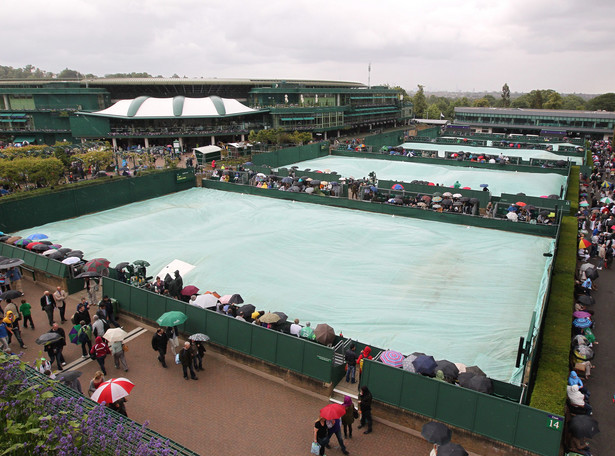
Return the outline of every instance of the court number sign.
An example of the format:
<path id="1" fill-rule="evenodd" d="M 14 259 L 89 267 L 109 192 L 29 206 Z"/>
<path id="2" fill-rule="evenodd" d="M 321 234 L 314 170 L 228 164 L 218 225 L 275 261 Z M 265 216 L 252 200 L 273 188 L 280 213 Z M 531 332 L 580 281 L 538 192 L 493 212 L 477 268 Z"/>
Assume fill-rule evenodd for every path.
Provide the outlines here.
<path id="1" fill-rule="evenodd" d="M 562 431 L 563 429 L 563 418 L 558 416 L 548 415 L 548 428 L 549 428 Z"/>

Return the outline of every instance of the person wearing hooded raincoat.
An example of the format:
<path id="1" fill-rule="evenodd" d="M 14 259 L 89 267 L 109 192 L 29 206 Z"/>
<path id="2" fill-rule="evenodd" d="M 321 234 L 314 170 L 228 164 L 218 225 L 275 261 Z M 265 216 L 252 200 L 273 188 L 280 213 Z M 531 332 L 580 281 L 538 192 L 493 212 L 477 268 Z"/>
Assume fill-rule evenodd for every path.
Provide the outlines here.
<path id="1" fill-rule="evenodd" d="M 6 315 L 3 321 L 5 324 L 8 331 L 8 343 L 11 344 L 11 334 L 14 335 L 22 349 L 27 349 L 21 337 L 21 333 L 18 321 L 13 311 L 6 311 Z"/>
<path id="2" fill-rule="evenodd" d="M 355 407 L 350 396 L 346 395 L 344 398 L 343 406 L 346 408 L 346 413 L 341 418 L 343 426 L 344 438 L 348 438 L 352 439 L 352 425 L 358 416 L 358 412 Z"/>
<path id="3" fill-rule="evenodd" d="M 578 385 L 568 385 L 567 388 L 567 395 L 571 405 L 580 408 L 584 408 L 587 414 L 590 415 L 592 414 L 592 409 L 591 405 L 587 402 L 584 394 L 580 390 Z"/>
<path id="4" fill-rule="evenodd" d="M 99 364 L 104 375 L 108 375 L 107 374 L 104 363 L 106 356 L 111 353 L 109 348 L 101 336 L 96 336 L 95 343 L 89 353 L 94 355 L 96 360 Z"/>

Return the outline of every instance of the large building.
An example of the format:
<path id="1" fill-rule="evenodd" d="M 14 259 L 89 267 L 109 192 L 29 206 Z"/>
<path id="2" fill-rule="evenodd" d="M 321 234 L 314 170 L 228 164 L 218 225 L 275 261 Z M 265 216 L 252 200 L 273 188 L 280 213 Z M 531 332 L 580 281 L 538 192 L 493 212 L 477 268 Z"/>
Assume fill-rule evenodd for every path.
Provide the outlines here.
<path id="1" fill-rule="evenodd" d="M 604 111 L 585 111 L 507 108 L 455 107 L 455 125 L 468 126 L 474 131 L 484 133 L 511 133 L 532 134 L 546 136 L 590 137 L 596 139 L 605 138 L 613 135 L 615 124 L 615 113 Z"/>
<path id="2" fill-rule="evenodd" d="M 68 82 L 50 80 L 32 81 L 0 81 L 0 92 L 4 100 L 0 112 L 7 121 L 0 126 L 0 140 L 18 142 L 25 140 L 39 144 L 52 144 L 58 140 L 73 140 L 102 139 L 112 141 L 117 147 L 165 145 L 178 140 L 184 147 L 246 140 L 250 131 L 273 128 L 289 131 L 308 131 L 323 139 L 346 134 L 362 133 L 408 124 L 413 117 L 411 101 L 403 99 L 396 90 L 385 87 L 367 87 L 361 83 L 332 81 L 238 79 L 125 78 L 121 79 L 90 79 Z M 228 111 L 228 104 L 242 104 L 246 109 Z M 44 94 L 54 101 L 51 105 L 42 98 Z M 62 117 L 63 121 L 54 123 L 51 118 Z M 29 96 L 29 103 L 16 101 Z M 9 122 L 27 118 L 27 122 Z"/>

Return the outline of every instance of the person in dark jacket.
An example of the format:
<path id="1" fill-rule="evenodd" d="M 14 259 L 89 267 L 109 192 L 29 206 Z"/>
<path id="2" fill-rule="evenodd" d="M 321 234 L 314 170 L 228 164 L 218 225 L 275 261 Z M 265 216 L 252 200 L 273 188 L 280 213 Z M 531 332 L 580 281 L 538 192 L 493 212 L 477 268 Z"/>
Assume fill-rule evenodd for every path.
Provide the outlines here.
<path id="1" fill-rule="evenodd" d="M 372 401 L 372 395 L 367 386 L 362 386 L 359 396 L 359 407 L 361 414 L 360 424 L 357 429 L 360 429 L 367 425 L 367 429 L 363 434 L 368 434 L 372 432 L 372 417 L 371 413 Z"/>
<path id="2" fill-rule="evenodd" d="M 165 356 L 167 351 L 168 338 L 163 328 L 158 328 L 157 332 L 154 335 L 151 342 L 153 350 L 157 351 L 159 355 L 158 358 L 159 361 L 164 369 L 168 367 L 165 360 Z"/>
<path id="3" fill-rule="evenodd" d="M 345 360 L 347 364 L 346 377 L 346 382 L 356 383 L 355 377 L 356 367 L 358 357 L 355 350 L 356 348 L 355 344 L 352 344 L 349 350 L 346 351 L 345 356 Z"/>
<path id="4" fill-rule="evenodd" d="M 62 366 L 67 365 L 63 356 L 63 349 L 66 344 L 66 337 L 65 332 L 57 323 L 53 323 L 52 328 L 49 332 L 52 333 L 58 333 L 61 337 L 60 339 L 52 343 L 45 345 L 45 349 L 48 353 L 50 358 L 50 364 L 53 364 L 54 360 L 57 361 L 58 370 L 63 370 Z"/>
<path id="5" fill-rule="evenodd" d="M 193 352 L 194 350 L 194 370 L 203 371 L 202 362 L 204 355 L 206 351 L 202 341 L 191 341 Z"/>
<path id="6" fill-rule="evenodd" d="M 82 321 L 84 321 L 86 325 L 91 323 L 91 318 L 86 305 L 83 303 L 79 303 L 77 308 L 77 312 L 73 315 L 73 324 L 78 324 Z"/>
<path id="7" fill-rule="evenodd" d="M 45 291 L 43 295 L 40 300 L 42 310 L 46 312 L 50 326 L 54 325 L 54 311 L 56 304 L 52 294 L 48 291 Z"/>
<path id="8" fill-rule="evenodd" d="M 180 349 L 179 358 L 182 366 L 184 378 L 186 380 L 188 380 L 187 370 L 190 370 L 191 377 L 194 381 L 198 379 L 193 369 L 194 354 L 193 350 L 189 341 L 184 342 L 184 347 L 181 351 Z"/>

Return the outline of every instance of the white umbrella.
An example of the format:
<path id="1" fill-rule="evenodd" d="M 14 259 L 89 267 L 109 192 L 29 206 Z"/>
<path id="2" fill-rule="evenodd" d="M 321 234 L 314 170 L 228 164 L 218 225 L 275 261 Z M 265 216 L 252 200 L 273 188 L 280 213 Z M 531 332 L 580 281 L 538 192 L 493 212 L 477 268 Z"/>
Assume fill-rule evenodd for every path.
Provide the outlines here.
<path id="1" fill-rule="evenodd" d="M 69 257 L 63 260 L 62 259 L 62 263 L 69 265 L 72 265 L 78 263 L 82 261 L 80 258 L 76 257 Z"/>
<path id="2" fill-rule="evenodd" d="M 57 250 L 52 248 L 52 249 L 47 250 L 43 252 L 42 251 L 42 255 L 46 255 L 44 256 L 50 255 L 55 252 L 57 252 Z"/>
<path id="3" fill-rule="evenodd" d="M 209 293 L 207 294 L 200 295 L 194 300 L 189 303 L 197 307 L 206 308 L 211 307 L 216 305 L 219 299 L 215 297 L 215 295 Z"/>
<path id="4" fill-rule="evenodd" d="M 122 341 L 128 336 L 127 332 L 120 328 L 112 328 L 107 330 L 103 336 L 103 338 L 107 340 L 110 343 L 118 342 Z"/>

